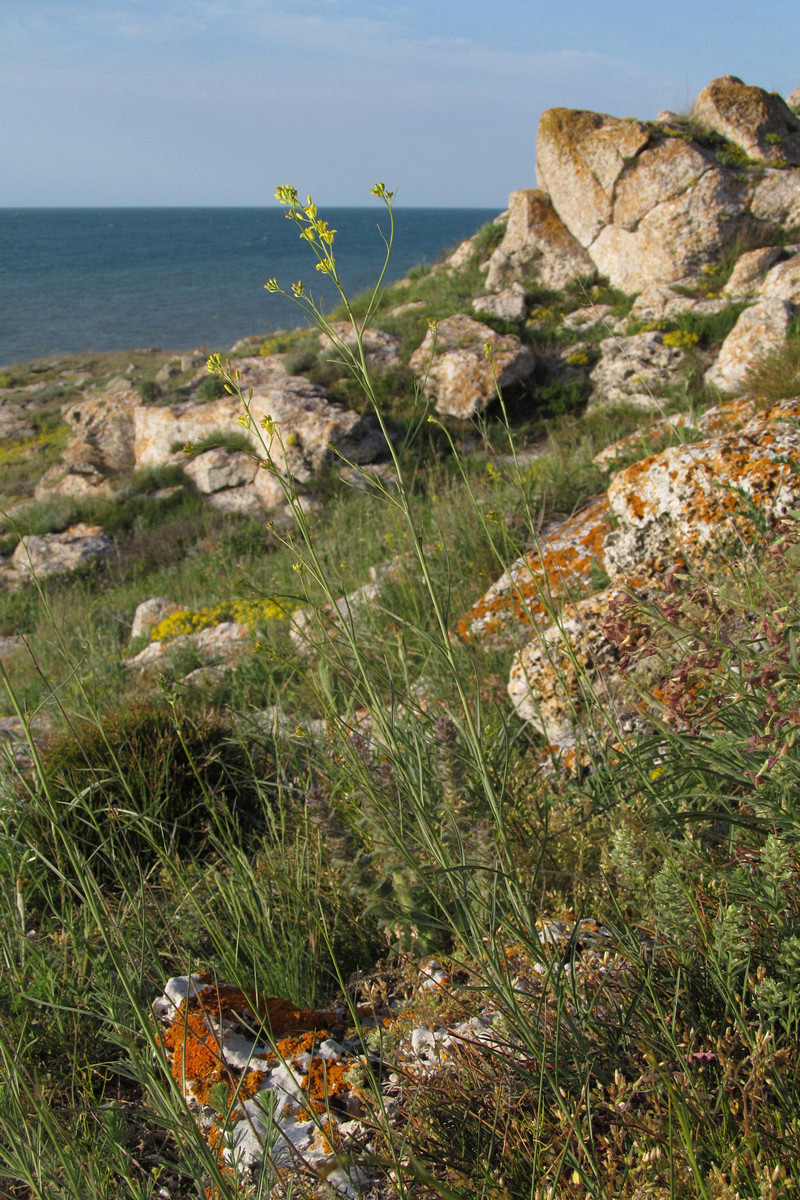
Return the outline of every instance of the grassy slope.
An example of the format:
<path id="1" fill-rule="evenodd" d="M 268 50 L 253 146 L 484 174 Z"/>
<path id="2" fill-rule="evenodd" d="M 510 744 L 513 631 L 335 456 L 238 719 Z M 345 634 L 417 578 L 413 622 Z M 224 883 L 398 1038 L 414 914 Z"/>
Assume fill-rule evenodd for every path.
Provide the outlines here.
<path id="1" fill-rule="evenodd" d="M 47 609 L 34 591 L 2 597 L 0 633 L 26 632 L 33 650 L 8 662 L 7 712 L 20 702 L 80 731 L 43 758 L 39 775 L 6 773 L 0 848 L 0 1050 L 5 1060 L 0 1178 L 8 1195 L 149 1196 L 158 1185 L 181 1197 L 216 1177 L 216 1165 L 149 1055 L 146 1007 L 167 976 L 199 967 L 302 1003 L 323 1003 L 349 973 L 387 955 L 400 968 L 430 945 L 470 969 L 473 986 L 498 996 L 513 1034 L 530 1046 L 529 1066 L 512 1074 L 497 1060 L 475 1061 L 422 1097 L 408 1132 L 436 1178 L 463 1196 L 707 1196 L 798 1195 L 796 1041 L 800 1002 L 797 758 L 793 738 L 797 669 L 792 640 L 799 624 L 793 525 L 786 545 L 701 586 L 730 614 L 713 718 L 688 731 L 668 723 L 625 756 L 609 748 L 588 778 L 547 773 L 536 736 L 508 718 L 504 691 L 510 656 L 448 646 L 435 619 L 434 596 L 449 626 L 551 518 L 600 490 L 606 478 L 590 464 L 595 451 L 632 428 L 631 414 L 545 416 L 523 411 L 511 436 L 547 442 L 529 467 L 502 466 L 494 450 L 508 435 L 494 415 L 482 431 L 450 425 L 454 453 L 441 430 L 423 424 L 406 457 L 409 508 L 323 480 L 326 511 L 312 523 L 314 557 L 297 529 L 277 538 L 258 524 L 212 517 L 187 488 L 160 508 L 146 480 L 114 513 L 72 509 L 57 520 L 117 520 L 118 560 L 85 578 L 47 586 Z M 414 567 L 398 578 L 352 640 L 308 662 L 293 651 L 284 622 L 270 622 L 247 665 L 207 692 L 187 691 L 176 681 L 195 663 L 181 661 L 154 693 L 119 665 L 134 603 L 158 593 L 199 608 L 250 592 L 308 600 L 344 592 L 364 582 L 368 568 L 417 545 L 429 567 L 430 588 Z M 610 1017 L 564 982 L 557 991 L 564 1034 L 556 1047 L 540 1044 L 537 1021 L 485 947 L 514 942 L 536 959 L 535 916 L 587 912 L 616 926 L 628 957 L 629 984 Z M 420 679 L 442 707 L 384 725 L 384 750 L 374 758 L 337 721 L 361 706 L 412 705 Z M 435 317 L 464 308 L 482 279 L 475 262 L 457 279 L 427 273 L 387 295 L 385 306 L 422 299 Z M 332 752 L 303 736 L 279 744 L 247 723 L 248 715 L 275 702 L 299 720 L 325 716 L 334 732 Z M 719 638 L 706 605 L 693 603 L 673 615 L 683 643 L 663 625 L 666 659 Z M 408 431 L 414 420 L 407 378 L 380 380 L 398 429 Z M 426 328 L 418 310 L 380 323 L 403 335 L 406 359 Z M 307 369 L 353 402 L 352 388 L 315 355 Z M 768 604 L 775 609 L 779 637 L 755 640 L 752 632 Z M 786 395 L 792 372 L 773 362 L 761 384 Z M 764 745 L 762 713 L 777 703 L 788 718 Z M 555 320 L 529 332 L 539 345 L 564 343 Z M 474 865 L 466 893 L 452 886 L 463 860 Z M 485 1118 L 502 1105 L 503 1136 Z M 581 302 L 581 294 L 559 298 L 562 311 Z M 448 713 L 456 741 L 436 722 Z M 423 1196 L 410 1179 L 396 1190 Z"/>

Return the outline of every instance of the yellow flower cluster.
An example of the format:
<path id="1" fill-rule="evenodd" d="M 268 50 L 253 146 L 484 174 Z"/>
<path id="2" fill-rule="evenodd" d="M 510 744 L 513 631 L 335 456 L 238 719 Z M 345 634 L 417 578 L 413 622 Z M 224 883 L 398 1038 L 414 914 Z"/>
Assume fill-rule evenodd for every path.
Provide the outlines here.
<path id="1" fill-rule="evenodd" d="M 563 313 L 556 309 L 544 306 L 539 306 L 531 310 L 528 319 L 529 323 L 542 323 L 550 321 L 560 321 L 563 317 Z"/>
<path id="2" fill-rule="evenodd" d="M 699 337 L 696 333 L 686 331 L 677 330 L 666 333 L 663 338 L 663 344 L 669 346 L 684 349 L 689 349 L 695 346 L 699 342 Z"/>
<path id="3" fill-rule="evenodd" d="M 307 328 L 295 330 L 276 334 L 267 338 L 260 344 L 258 352 L 260 356 L 268 356 L 284 352 L 299 341 L 308 341 L 310 336 Z"/>
<path id="4" fill-rule="evenodd" d="M 252 627 L 264 621 L 281 619 L 289 615 L 291 610 L 287 607 L 279 605 L 274 599 L 266 598 L 261 600 L 238 600 L 220 603 L 215 606 L 205 607 L 193 612 L 187 609 L 177 611 L 164 618 L 151 629 L 150 635 L 151 641 L 166 641 L 181 635 L 188 635 L 227 621 L 235 621 Z"/>

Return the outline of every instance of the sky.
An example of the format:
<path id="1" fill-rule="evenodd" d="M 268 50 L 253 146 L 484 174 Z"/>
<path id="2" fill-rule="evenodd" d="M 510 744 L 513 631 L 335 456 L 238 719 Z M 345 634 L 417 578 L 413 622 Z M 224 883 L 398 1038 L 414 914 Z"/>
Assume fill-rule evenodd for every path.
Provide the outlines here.
<path id="1" fill-rule="evenodd" d="M 543 109 L 562 105 L 648 119 L 664 108 L 686 110 L 709 79 L 727 73 L 785 95 L 800 84 L 800 4 L 795 0 L 671 0 L 670 5 L 611 0 L 136 0 L 2 0 L 0 7 L 0 206 L 268 205 L 278 184 L 291 183 L 323 205 L 368 205 L 370 186 L 380 179 L 397 192 L 396 205 L 504 208 L 510 190 L 535 186 L 535 129 Z"/>

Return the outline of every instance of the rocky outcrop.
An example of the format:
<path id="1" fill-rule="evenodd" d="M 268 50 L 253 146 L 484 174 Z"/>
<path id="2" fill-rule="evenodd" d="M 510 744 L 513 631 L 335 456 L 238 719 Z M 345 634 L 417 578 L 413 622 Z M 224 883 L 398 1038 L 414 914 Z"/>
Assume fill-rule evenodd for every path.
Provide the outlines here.
<path id="1" fill-rule="evenodd" d="M 735 145 L 750 158 L 800 165 L 800 122 L 777 93 L 768 93 L 760 88 L 747 86 L 736 76 L 724 76 L 714 80 L 699 94 L 692 108 L 692 118 L 705 128 L 719 134 Z"/>
<path id="2" fill-rule="evenodd" d="M 584 744 L 603 744 L 611 736 L 616 740 L 632 729 L 636 714 L 618 676 L 619 651 L 604 636 L 602 625 L 612 593 L 604 591 L 566 606 L 558 621 L 551 624 L 514 656 L 509 678 L 508 695 L 518 716 L 534 726 L 552 749 L 562 753 L 571 749 L 578 739 Z"/>
<path id="3" fill-rule="evenodd" d="M 721 253 L 749 228 L 747 202 L 751 185 L 747 178 L 732 170 L 710 167 L 680 194 L 658 203 L 647 212 L 632 230 L 609 222 L 590 246 L 590 254 L 599 271 L 608 276 L 613 285 L 627 292 L 638 292 L 652 283 L 671 282 L 700 276 L 704 266 L 715 263 Z"/>
<path id="4" fill-rule="evenodd" d="M 654 426 L 652 436 L 704 439 L 670 446 L 614 474 L 607 493 L 545 534 L 537 550 L 517 560 L 460 621 L 459 634 L 465 640 L 493 648 L 515 648 L 509 683 L 509 696 L 517 714 L 534 725 L 553 749 L 563 753 L 582 742 L 584 749 L 630 733 L 644 717 L 638 689 L 648 686 L 646 661 L 632 690 L 618 672 L 619 650 L 604 634 L 604 622 L 619 591 L 646 600 L 663 593 L 665 576 L 677 560 L 688 572 L 705 569 L 730 547 L 735 554 L 749 548 L 763 530 L 800 506 L 800 478 L 793 466 L 800 456 L 800 397 L 785 401 L 758 413 L 753 399 L 741 398 L 721 405 L 691 422 L 685 413 Z M 637 449 L 632 436 L 605 452 L 605 463 Z M 598 583 L 610 577 L 611 585 L 597 592 Z"/>
<path id="5" fill-rule="evenodd" d="M 496 397 L 496 387 L 507 389 L 527 381 L 533 373 L 536 363 L 534 352 L 515 335 L 500 335 L 487 326 L 463 314 L 441 320 L 436 330 L 429 330 L 422 344 L 411 357 L 410 366 L 424 382 L 424 391 L 440 413 L 468 420 L 484 409 Z M 486 347 L 490 348 L 491 362 L 487 356 Z"/>
<path id="6" fill-rule="evenodd" d="M 585 250 L 567 229 L 556 213 L 549 198 L 539 189 L 513 191 L 509 198 L 509 217 L 503 241 L 490 257 L 486 285 L 488 291 L 500 291 L 513 282 L 535 284 L 556 289 L 563 288 L 571 279 L 592 273 L 593 264 Z"/>
<path id="7" fill-rule="evenodd" d="M 740 239 L 769 242 L 777 230 L 800 229 L 800 174 L 787 168 L 800 163 L 800 122 L 781 98 L 728 76 L 712 81 L 696 100 L 691 123 L 667 111 L 651 124 L 582 110 L 556 108 L 545 111 L 539 123 L 536 160 L 539 188 L 516 191 L 510 197 L 508 226 L 502 245 L 492 254 L 486 289 L 503 292 L 513 282 L 562 288 L 573 278 L 597 270 L 615 286 L 629 293 L 662 283 L 702 281 L 703 268 L 711 266 Z"/>
<path id="8" fill-rule="evenodd" d="M 764 281 L 765 274 L 781 255 L 780 247 L 770 246 L 743 253 L 737 261 L 733 271 L 724 288 L 725 295 L 731 298 L 749 298 L 759 291 Z"/>
<path id="9" fill-rule="evenodd" d="M 785 261 L 779 262 L 769 270 L 760 289 L 760 294 L 766 299 L 777 299 L 785 301 L 796 307 L 800 307 L 800 253 L 796 253 Z"/>
<path id="10" fill-rule="evenodd" d="M 374 369 L 384 370 L 398 366 L 400 339 L 382 330 L 368 328 L 361 333 L 367 366 Z M 331 328 L 335 338 L 350 350 L 355 352 L 357 345 L 357 338 L 350 321 L 331 322 Z M 322 349 L 330 351 L 336 349 L 337 342 L 326 334 L 320 333 L 319 339 Z"/>
<path id="11" fill-rule="evenodd" d="M 233 451 L 218 447 L 203 452 L 192 458 L 185 467 L 185 472 L 192 480 L 199 491 L 205 494 L 213 494 L 225 489 L 238 488 L 243 485 L 252 484 L 259 465 L 255 458 L 241 451 Z"/>
<path id="12" fill-rule="evenodd" d="M 178 652 L 191 650 L 200 656 L 206 665 L 219 664 L 225 666 L 234 666 L 251 646 L 251 633 L 248 627 L 242 623 L 227 621 L 187 634 L 180 634 L 167 641 L 152 641 L 135 655 L 124 660 L 127 667 L 143 669 L 167 663 Z"/>

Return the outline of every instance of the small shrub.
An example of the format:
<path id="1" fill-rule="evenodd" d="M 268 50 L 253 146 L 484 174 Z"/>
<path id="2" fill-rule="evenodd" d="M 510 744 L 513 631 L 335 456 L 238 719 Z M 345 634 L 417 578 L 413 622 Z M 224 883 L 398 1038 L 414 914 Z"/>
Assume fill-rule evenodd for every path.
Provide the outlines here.
<path id="1" fill-rule="evenodd" d="M 138 390 L 144 404 L 151 404 L 156 403 L 160 395 L 160 389 L 153 379 L 142 379 L 138 385 Z"/>
<path id="2" fill-rule="evenodd" d="M 44 754 L 42 786 L 48 790 L 62 831 L 68 829 L 87 855 L 98 852 L 108 863 L 121 853 L 135 856 L 145 864 L 154 862 L 159 853 L 195 854 L 202 852 L 216 820 L 230 817 L 243 832 L 262 825 L 263 813 L 250 757 L 243 747 L 232 740 L 229 729 L 217 718 L 188 716 L 145 703 L 119 713 L 112 713 L 99 724 L 85 724 L 74 737 L 63 738 Z M 31 837 L 48 844 L 51 838 L 40 805 L 30 804 L 25 811 Z"/>
<path id="3" fill-rule="evenodd" d="M 224 383 L 217 377 L 209 375 L 201 381 L 195 390 L 195 397 L 200 400 L 205 401 L 210 401 L 223 398 L 229 394 L 226 390 Z"/>

